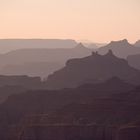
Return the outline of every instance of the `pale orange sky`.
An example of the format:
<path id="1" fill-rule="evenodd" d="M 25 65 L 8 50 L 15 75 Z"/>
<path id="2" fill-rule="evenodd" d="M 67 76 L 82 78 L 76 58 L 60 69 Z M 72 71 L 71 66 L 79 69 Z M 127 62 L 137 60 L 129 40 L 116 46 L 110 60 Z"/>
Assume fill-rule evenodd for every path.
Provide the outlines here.
<path id="1" fill-rule="evenodd" d="M 140 38 L 140 0 L 0 0 L 0 38 L 58 38 L 65 39 L 69 38 L 79 40 L 88 40 L 96 42 L 108 42 L 111 40 L 117 40 L 127 38 L 130 42 L 134 42 Z"/>

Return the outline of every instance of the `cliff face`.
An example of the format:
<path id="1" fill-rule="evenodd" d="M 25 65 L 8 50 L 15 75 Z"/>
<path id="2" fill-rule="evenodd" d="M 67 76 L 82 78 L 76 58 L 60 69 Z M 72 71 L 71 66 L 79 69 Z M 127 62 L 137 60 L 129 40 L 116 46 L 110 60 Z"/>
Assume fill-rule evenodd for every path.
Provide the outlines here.
<path id="1" fill-rule="evenodd" d="M 94 123 L 86 124 L 74 123 L 76 124 L 64 123 L 60 123 L 50 124 L 45 122 L 45 117 L 47 117 L 47 114 L 46 116 L 42 115 L 37 115 L 39 116 L 31 116 L 28 118 L 26 118 L 24 122 L 15 129 L 10 129 L 12 130 L 10 134 L 8 140 L 55 140 L 139 140 L 140 138 L 140 128 L 138 124 L 138 126 L 132 125 L 134 124 L 116 125 L 101 125 Z"/>
<path id="2" fill-rule="evenodd" d="M 129 126 L 131 127 L 127 126 L 129 127 L 121 128 L 118 133 L 117 140 L 140 140 L 140 127 L 138 126 Z"/>
<path id="3" fill-rule="evenodd" d="M 137 78 L 140 77 L 140 71 L 133 68 L 129 66 L 126 60 L 118 58 L 114 55 L 113 55 L 112 51 L 110 51 L 105 55 L 100 55 L 96 53 L 92 53 L 92 55 L 87 57 L 78 59 L 74 59 L 67 61 L 66 66 L 63 68 L 53 73 L 53 74 L 49 76 L 46 82 L 47 89 L 48 88 L 52 89 L 69 88 L 73 88 L 86 83 L 96 83 L 100 82 L 105 81 L 110 78 L 115 76 L 126 81 L 133 83 L 138 83 Z"/>
<path id="4" fill-rule="evenodd" d="M 140 115 L 139 111 L 140 89 L 136 87 L 136 89 L 129 92 L 114 95 L 109 99 L 102 99 L 94 100 L 92 104 L 72 104 L 65 107 L 52 112 L 52 113 L 44 115 L 42 114 L 38 116 L 32 116 L 26 119 L 18 130 L 16 134 L 15 140 L 47 140 L 103 140 L 140 140 L 140 131 L 139 122 Z M 137 126 L 134 125 L 137 124 Z"/>
<path id="5" fill-rule="evenodd" d="M 59 124 L 61 125 L 44 126 L 46 125 L 38 126 L 30 126 L 25 129 L 18 137 L 18 139 L 23 140 L 36 140 L 34 139 L 43 140 L 114 140 L 116 136 L 116 132 L 117 128 L 113 127 L 108 127 L 92 125 L 86 125 L 88 126 L 82 125 L 67 125 Z"/>
<path id="6" fill-rule="evenodd" d="M 111 126 L 98 125 L 94 124 L 82 125 L 74 124 L 76 125 L 64 124 L 57 124 L 53 125 L 41 124 L 31 124 L 33 125 L 28 125 L 19 131 L 20 132 L 12 136 L 10 140 L 12 140 L 13 137 L 14 139 L 15 140 L 57 140 L 139 140 L 140 138 L 140 127 L 138 126 L 134 126 L 128 125 L 127 127 Z"/>

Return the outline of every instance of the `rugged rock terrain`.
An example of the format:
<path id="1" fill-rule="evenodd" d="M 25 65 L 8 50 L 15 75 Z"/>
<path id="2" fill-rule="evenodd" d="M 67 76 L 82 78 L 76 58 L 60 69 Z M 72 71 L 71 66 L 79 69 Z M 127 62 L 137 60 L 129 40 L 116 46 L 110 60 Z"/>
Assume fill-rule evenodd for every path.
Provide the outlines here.
<path id="1" fill-rule="evenodd" d="M 69 140 L 73 139 L 84 140 L 90 139 L 101 140 L 116 140 L 119 136 L 119 140 L 123 137 L 122 132 L 124 127 L 122 126 L 128 127 L 134 124 L 139 124 L 140 113 L 139 112 L 140 107 L 139 103 L 140 99 L 140 88 L 138 87 L 136 88 L 132 85 L 126 83 L 116 78 L 112 78 L 112 79 L 100 84 L 94 84 L 85 85 L 81 86 L 76 89 L 67 89 L 55 91 L 50 91 L 46 90 L 42 91 L 29 91 L 23 94 L 13 95 L 4 103 L 0 107 L 1 132 L 0 135 L 1 138 L 18 140 L 33 140 L 37 139 L 42 140 L 48 139 L 55 140 L 61 139 L 62 140 Z M 11 138 L 7 138 L 8 135 Z"/>
<path id="2" fill-rule="evenodd" d="M 135 69 L 128 65 L 128 63 L 126 60 L 122 59 L 119 58 L 114 55 L 110 49 L 109 52 L 107 54 L 103 55 L 98 54 L 93 52 L 92 55 L 83 58 L 75 59 L 68 60 L 65 67 L 57 71 L 50 75 L 49 76 L 46 82 L 46 84 L 47 88 L 52 89 L 71 88 L 73 88 L 83 84 L 90 83 L 97 83 L 105 81 L 115 76 L 118 77 L 123 80 L 134 84 L 138 84 L 139 83 L 140 71 Z"/>

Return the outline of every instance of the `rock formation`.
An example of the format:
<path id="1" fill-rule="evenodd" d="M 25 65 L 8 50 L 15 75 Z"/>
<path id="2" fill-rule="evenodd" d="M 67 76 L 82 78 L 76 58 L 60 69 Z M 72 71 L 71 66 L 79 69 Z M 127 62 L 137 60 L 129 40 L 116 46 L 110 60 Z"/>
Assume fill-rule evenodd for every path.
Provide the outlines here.
<path id="1" fill-rule="evenodd" d="M 59 70 L 48 76 L 46 83 L 47 88 L 52 89 L 71 88 L 73 88 L 86 83 L 97 83 L 105 81 L 115 76 L 116 77 L 118 77 L 123 80 L 131 83 L 135 83 L 136 85 L 140 79 L 140 71 L 133 68 L 129 66 L 126 60 L 118 58 L 113 54 L 111 50 L 109 50 L 109 52 L 107 54 L 103 55 L 98 54 L 97 52 L 95 53 L 93 52 L 90 56 L 82 58 L 68 60 L 65 67 Z"/>

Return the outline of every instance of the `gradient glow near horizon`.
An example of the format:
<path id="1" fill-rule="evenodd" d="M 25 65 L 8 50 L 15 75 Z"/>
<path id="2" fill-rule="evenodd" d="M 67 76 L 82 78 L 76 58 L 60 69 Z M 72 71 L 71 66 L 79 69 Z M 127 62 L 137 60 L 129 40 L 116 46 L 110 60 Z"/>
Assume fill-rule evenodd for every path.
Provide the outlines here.
<path id="1" fill-rule="evenodd" d="M 126 38 L 131 42 L 133 42 L 140 39 L 140 0 L 0 0 L 0 38 L 56 38 L 65 39 L 88 40 L 98 42 L 108 42 L 111 40 L 118 40 Z"/>

